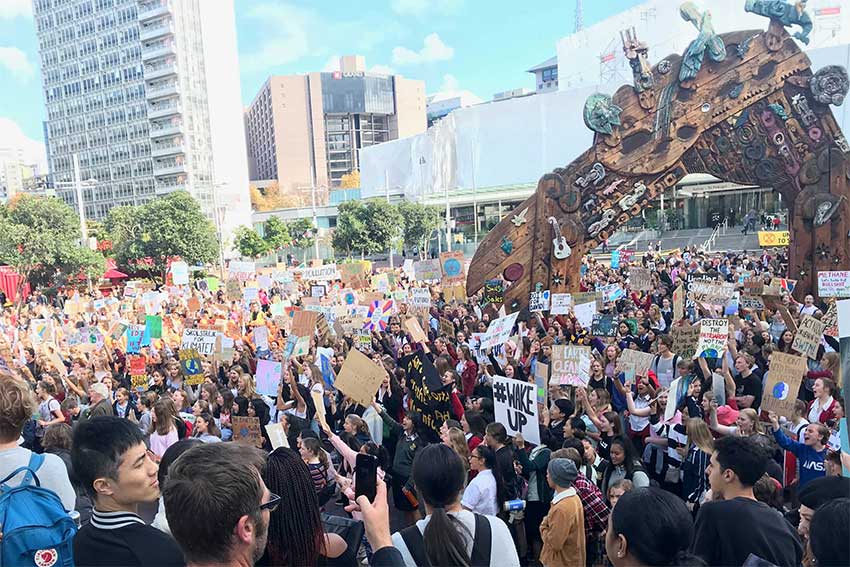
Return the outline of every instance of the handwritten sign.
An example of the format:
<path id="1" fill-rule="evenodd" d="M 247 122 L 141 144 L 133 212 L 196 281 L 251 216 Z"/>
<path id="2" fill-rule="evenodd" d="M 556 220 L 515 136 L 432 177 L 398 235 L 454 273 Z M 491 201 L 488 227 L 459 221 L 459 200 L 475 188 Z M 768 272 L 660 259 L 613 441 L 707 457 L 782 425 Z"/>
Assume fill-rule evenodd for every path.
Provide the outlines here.
<path id="1" fill-rule="evenodd" d="M 415 279 L 418 281 L 439 281 L 442 277 L 442 270 L 440 261 L 435 259 L 436 260 L 425 260 L 415 262 L 413 267 L 414 269 Z"/>
<path id="2" fill-rule="evenodd" d="M 260 427 L 259 417 L 231 416 L 231 422 L 234 442 L 239 442 L 261 448 L 263 444 L 263 439 Z"/>
<path id="3" fill-rule="evenodd" d="M 687 360 L 693 359 L 696 353 L 700 332 L 700 325 L 693 325 L 687 324 L 685 325 L 679 325 L 672 328 L 670 333 L 673 343 L 671 350 L 681 358 Z"/>
<path id="4" fill-rule="evenodd" d="M 597 314 L 599 313 L 593 315 L 592 328 L 592 335 L 599 337 L 616 337 L 617 333 L 617 319 L 615 315 Z"/>
<path id="5" fill-rule="evenodd" d="M 827 325 L 810 315 L 806 315 L 800 323 L 794 338 L 792 345 L 792 349 L 811 359 L 817 359 L 818 348 L 823 338 Z"/>
<path id="6" fill-rule="evenodd" d="M 256 375 L 256 392 L 272 397 L 276 397 L 281 378 L 282 370 L 282 363 L 278 361 L 260 359 L 257 360 Z"/>
<path id="7" fill-rule="evenodd" d="M 652 289 L 652 282 L 650 270 L 643 268 L 633 267 L 629 269 L 629 282 L 632 289 L 640 291 L 648 291 Z"/>
<path id="8" fill-rule="evenodd" d="M 220 332 L 214 330 L 196 329 L 185 329 L 182 336 L 181 349 L 196 349 L 201 355 L 212 355 L 215 350 L 216 340 Z"/>
<path id="9" fill-rule="evenodd" d="M 595 301 L 591 302 L 578 304 L 573 307 L 573 311 L 577 321 L 582 328 L 588 329 L 592 328 L 593 316 L 596 312 L 597 306 Z"/>
<path id="10" fill-rule="evenodd" d="M 499 376 L 494 376 L 493 387 L 493 394 L 495 421 L 504 425 L 509 435 L 521 434 L 528 442 L 536 444 L 540 443 L 539 425 L 537 416 L 538 408 L 535 384 Z"/>
<path id="11" fill-rule="evenodd" d="M 318 312 L 302 310 L 295 312 L 292 325 L 292 334 L 299 336 L 303 336 L 312 337 L 315 330 L 318 317 Z"/>
<path id="12" fill-rule="evenodd" d="M 560 385 L 580 386 L 585 387 L 589 381 L 589 377 L 591 353 L 590 347 L 569 344 L 565 345 L 552 345 L 552 363 L 550 383 Z"/>
<path id="13" fill-rule="evenodd" d="M 484 289 L 484 299 L 486 303 L 497 305 L 503 303 L 504 293 L 504 283 L 501 279 L 485 280 Z"/>
<path id="14" fill-rule="evenodd" d="M 728 337 L 728 319 L 702 319 L 700 322 L 700 330 L 697 348 L 697 353 L 700 357 L 709 358 L 719 358 L 725 348 Z"/>
<path id="15" fill-rule="evenodd" d="M 679 285 L 673 292 L 673 320 L 678 321 L 684 318 L 684 307 L 685 291 L 683 285 Z"/>
<path id="16" fill-rule="evenodd" d="M 464 281 L 464 257 L 463 252 L 456 251 L 444 252 L 440 254 L 440 262 L 442 273 L 442 283 L 447 284 L 460 283 Z"/>
<path id="17" fill-rule="evenodd" d="M 302 269 L 301 272 L 302 279 L 306 281 L 325 281 L 339 279 L 340 276 L 335 263 L 316 267 L 311 267 Z"/>
<path id="18" fill-rule="evenodd" d="M 265 429 L 272 447 L 273 449 L 277 449 L 281 447 L 289 448 L 290 446 L 284 430 L 282 423 L 271 423 L 266 424 Z"/>
<path id="19" fill-rule="evenodd" d="M 197 350 L 193 348 L 185 349 L 181 348 L 178 354 L 181 371 L 186 378 L 184 382 L 188 385 L 198 385 L 203 383 L 204 378 L 203 373 L 203 369 L 200 356 Z"/>
<path id="20" fill-rule="evenodd" d="M 549 372 L 549 365 L 538 361 L 535 365 L 534 375 L 535 379 L 535 384 L 538 404 L 546 405 L 548 396 Z"/>
<path id="21" fill-rule="evenodd" d="M 497 319 L 491 322 L 487 330 L 481 338 L 481 349 L 485 349 L 504 344 L 509 339 L 519 313 L 517 312 Z"/>
<path id="22" fill-rule="evenodd" d="M 572 295 L 568 293 L 556 293 L 551 295 L 551 300 L 550 315 L 568 314 L 572 304 Z"/>
<path id="23" fill-rule="evenodd" d="M 430 290 L 426 287 L 410 288 L 410 305 L 416 309 L 426 309 L 430 307 L 431 303 L 431 295 Z"/>
<path id="24" fill-rule="evenodd" d="M 616 368 L 616 372 L 624 372 L 627 370 L 633 370 L 635 376 L 642 377 L 646 377 L 654 358 L 653 354 L 631 349 L 624 349 L 618 358 Z"/>
<path id="25" fill-rule="evenodd" d="M 408 332 L 415 343 L 426 343 L 428 339 L 418 320 L 414 317 L 409 317 L 402 322 L 402 326 L 406 332 Z"/>
<path id="26" fill-rule="evenodd" d="M 531 292 L 529 303 L 529 311 L 534 312 L 549 311 L 550 293 L 549 289 L 548 290 L 540 291 Z"/>
<path id="27" fill-rule="evenodd" d="M 352 348 L 348 354 L 335 382 L 335 387 L 366 408 L 371 404 L 371 401 L 387 374 L 385 369 L 377 365 L 368 357 L 357 350 Z"/>
<path id="28" fill-rule="evenodd" d="M 828 271 L 824 272 L 818 272 L 818 289 L 820 297 L 850 297 L 850 271 Z"/>
<path id="29" fill-rule="evenodd" d="M 772 411 L 778 414 L 793 419 L 793 412 L 801 382 L 808 369 L 806 359 L 800 356 L 775 351 L 771 354 L 770 367 L 762 398 L 761 411 Z"/>

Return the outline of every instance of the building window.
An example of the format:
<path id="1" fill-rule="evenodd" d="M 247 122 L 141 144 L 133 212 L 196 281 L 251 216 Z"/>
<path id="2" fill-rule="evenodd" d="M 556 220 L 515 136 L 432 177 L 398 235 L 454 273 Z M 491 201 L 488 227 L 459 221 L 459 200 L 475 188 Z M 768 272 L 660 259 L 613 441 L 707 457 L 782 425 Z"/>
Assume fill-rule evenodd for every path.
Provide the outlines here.
<path id="1" fill-rule="evenodd" d="M 541 77 L 544 82 L 554 81 L 558 79 L 558 71 L 556 66 L 555 68 L 545 69 L 542 72 Z"/>

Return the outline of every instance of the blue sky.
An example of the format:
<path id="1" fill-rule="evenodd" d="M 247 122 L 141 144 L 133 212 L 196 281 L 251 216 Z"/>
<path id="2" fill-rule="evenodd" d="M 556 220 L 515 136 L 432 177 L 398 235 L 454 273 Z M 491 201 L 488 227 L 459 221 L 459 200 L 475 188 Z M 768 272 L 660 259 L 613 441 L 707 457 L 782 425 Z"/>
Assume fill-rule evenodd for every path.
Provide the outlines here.
<path id="1" fill-rule="evenodd" d="M 444 90 L 468 90 L 487 100 L 500 91 L 522 87 L 533 88 L 533 79 L 525 70 L 555 54 L 557 40 L 573 31 L 575 1 L 569 0 L 364 0 L 347 1 L 339 0 L 235 0 L 243 103 L 248 104 L 268 75 L 324 70 L 341 54 L 364 54 L 368 68 L 383 72 L 392 72 L 425 81 L 428 94 Z M 31 13 L 31 0 L 0 0 L 0 144 L 6 143 L 13 120 L 26 136 L 41 142 L 44 111 L 35 31 Z M 586 26 L 640 2 L 636 0 L 584 1 L 584 18 Z"/>

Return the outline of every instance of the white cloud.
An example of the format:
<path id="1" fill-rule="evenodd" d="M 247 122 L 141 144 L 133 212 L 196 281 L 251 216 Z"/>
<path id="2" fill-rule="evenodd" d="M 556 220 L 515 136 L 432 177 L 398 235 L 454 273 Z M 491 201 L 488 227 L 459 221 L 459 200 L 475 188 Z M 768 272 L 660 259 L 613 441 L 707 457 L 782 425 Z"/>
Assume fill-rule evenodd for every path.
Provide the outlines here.
<path id="1" fill-rule="evenodd" d="M 262 43 L 258 50 L 241 58 L 241 65 L 250 70 L 255 71 L 279 65 L 290 63 L 310 54 L 308 31 L 312 24 L 315 16 L 313 12 L 290 4 L 275 4 L 264 3 L 253 6 L 248 12 L 248 17 L 261 21 L 265 24 L 259 32 L 269 39 Z"/>
<path id="2" fill-rule="evenodd" d="M 0 47 L 0 67 L 4 68 L 11 72 L 15 77 L 26 78 L 32 75 L 34 70 L 32 64 L 29 60 L 25 52 L 16 47 Z"/>
<path id="3" fill-rule="evenodd" d="M 378 64 L 374 65 L 367 70 L 372 73 L 387 75 L 391 75 L 395 74 L 395 70 L 391 66 Z"/>
<path id="4" fill-rule="evenodd" d="M 17 123 L 10 118 L 0 116 L 0 148 L 21 149 L 25 164 L 37 164 L 41 172 L 47 173 L 47 161 L 45 147 L 42 141 L 32 139 L 26 136 Z"/>
<path id="5" fill-rule="evenodd" d="M 392 12 L 404 16 L 408 16 L 421 17 L 430 12 L 444 14 L 451 14 L 456 12 L 464 1 L 462 0 L 392 0 L 391 5 Z"/>
<path id="6" fill-rule="evenodd" d="M 340 55 L 331 55 L 325 64 L 322 70 L 324 72 L 335 72 L 340 70 Z"/>
<path id="7" fill-rule="evenodd" d="M 454 75 L 450 74 L 444 74 L 442 78 L 442 82 L 439 88 L 439 92 L 451 92 L 459 90 L 459 83 L 457 79 Z"/>
<path id="8" fill-rule="evenodd" d="M 19 16 L 28 18 L 32 16 L 32 0 L 0 0 L 0 19 L 11 19 Z"/>
<path id="9" fill-rule="evenodd" d="M 432 33 L 425 37 L 422 49 L 415 51 L 405 47 L 395 47 L 392 52 L 392 62 L 397 65 L 417 64 L 449 60 L 453 58 L 454 54 L 454 49 L 443 42 L 437 33 Z"/>

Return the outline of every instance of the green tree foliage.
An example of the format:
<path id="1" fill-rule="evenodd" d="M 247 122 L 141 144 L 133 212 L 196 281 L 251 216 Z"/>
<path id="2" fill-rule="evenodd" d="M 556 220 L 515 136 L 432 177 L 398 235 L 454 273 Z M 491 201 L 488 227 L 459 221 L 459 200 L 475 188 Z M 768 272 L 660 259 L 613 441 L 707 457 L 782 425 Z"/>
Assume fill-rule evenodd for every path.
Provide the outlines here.
<path id="1" fill-rule="evenodd" d="M 105 263 L 102 255 L 79 245 L 81 236 L 79 220 L 74 210 L 58 198 L 47 198 L 23 196 L 4 206 L 0 206 L 0 262 L 14 268 L 21 276 L 21 289 L 26 281 L 36 285 L 48 285 L 61 282 L 81 274 L 96 278 L 103 274 Z"/>
<path id="2" fill-rule="evenodd" d="M 291 237 L 291 242 L 292 246 L 303 249 L 313 246 L 315 239 L 315 231 L 313 227 L 311 219 L 305 218 L 301 218 L 287 223 L 288 232 Z"/>
<path id="3" fill-rule="evenodd" d="M 144 268 L 155 281 L 164 281 L 168 258 L 179 257 L 191 264 L 201 264 L 215 262 L 219 249 L 217 234 L 213 223 L 203 214 L 197 201 L 185 191 L 177 191 L 139 206 L 128 206 L 113 208 L 109 213 L 104 223 L 112 238 L 115 257 L 119 265 L 133 269 Z"/>
<path id="4" fill-rule="evenodd" d="M 364 206 L 361 201 L 354 200 L 341 203 L 338 207 L 337 225 L 333 233 L 332 244 L 335 250 L 346 253 L 350 257 L 356 251 L 363 254 L 365 242 L 368 238 L 367 228 L 363 220 L 363 212 Z"/>
<path id="5" fill-rule="evenodd" d="M 409 246 L 415 246 L 419 249 L 420 255 L 424 254 L 433 231 L 439 228 L 442 216 L 440 207 L 430 206 L 417 203 L 403 202 L 398 205 L 403 225 L 403 241 Z"/>
<path id="6" fill-rule="evenodd" d="M 271 249 L 267 241 L 265 240 L 252 228 L 241 226 L 236 229 L 234 236 L 234 245 L 243 257 L 257 258 L 268 253 Z"/>
<path id="7" fill-rule="evenodd" d="M 364 208 L 364 222 L 369 236 L 364 244 L 364 253 L 369 254 L 385 251 L 390 247 L 393 239 L 401 234 L 402 218 L 397 207 L 381 199 L 367 201 Z"/>
<path id="8" fill-rule="evenodd" d="M 277 217 L 271 215 L 265 222 L 263 228 L 264 235 L 263 238 L 271 250 L 276 251 L 288 245 L 292 241 L 287 225 Z"/>

